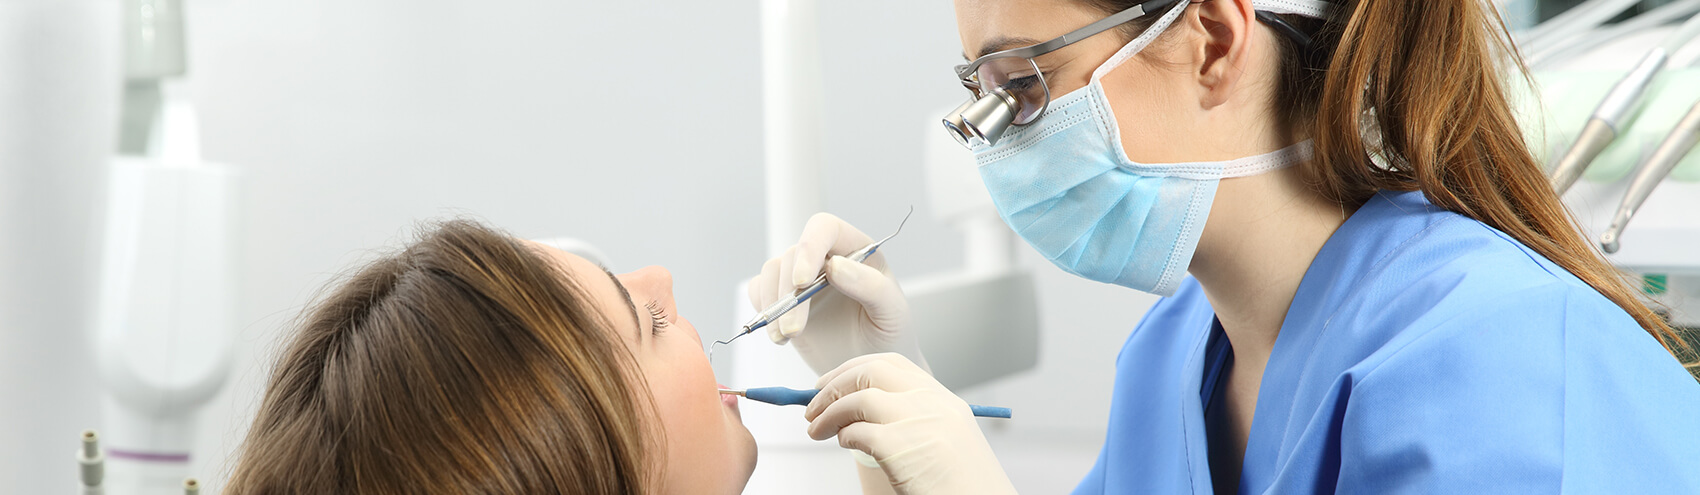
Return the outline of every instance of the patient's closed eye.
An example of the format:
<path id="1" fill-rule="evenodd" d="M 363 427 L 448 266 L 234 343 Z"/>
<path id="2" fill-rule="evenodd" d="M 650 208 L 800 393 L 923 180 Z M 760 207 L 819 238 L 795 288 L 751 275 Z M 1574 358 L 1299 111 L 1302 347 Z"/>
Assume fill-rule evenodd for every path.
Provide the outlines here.
<path id="1" fill-rule="evenodd" d="M 653 333 L 659 333 L 671 323 L 667 320 L 668 315 L 657 301 L 650 301 L 645 303 L 645 307 L 650 313 L 653 322 L 652 329 Z"/>

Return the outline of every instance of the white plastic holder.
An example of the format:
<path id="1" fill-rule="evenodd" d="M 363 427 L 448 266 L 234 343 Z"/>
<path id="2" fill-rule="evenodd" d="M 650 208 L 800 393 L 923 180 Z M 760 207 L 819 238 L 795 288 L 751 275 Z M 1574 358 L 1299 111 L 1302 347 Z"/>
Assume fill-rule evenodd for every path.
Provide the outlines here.
<path id="1" fill-rule="evenodd" d="M 215 395 L 228 376 L 235 290 L 234 257 L 236 175 L 229 167 L 195 162 L 185 163 L 153 158 L 119 157 L 113 161 L 94 347 L 102 386 L 106 427 L 102 428 L 107 460 L 106 486 L 121 494 L 180 493 L 182 480 L 187 476 L 197 410 Z"/>

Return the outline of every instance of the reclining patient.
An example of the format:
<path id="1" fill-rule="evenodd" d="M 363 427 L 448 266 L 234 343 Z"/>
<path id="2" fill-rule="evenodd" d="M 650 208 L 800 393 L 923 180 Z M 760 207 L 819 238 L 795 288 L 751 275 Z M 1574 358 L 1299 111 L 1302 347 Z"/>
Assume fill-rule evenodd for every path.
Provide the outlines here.
<path id="1" fill-rule="evenodd" d="M 339 284 L 311 308 L 280 356 L 226 492 L 234 495 L 282 493 L 594 493 L 601 494 L 741 492 L 755 465 L 755 444 L 729 395 L 723 401 L 693 325 L 675 313 L 670 275 L 656 266 L 617 276 L 578 256 L 499 233 L 472 221 L 452 221 L 432 227 L 406 249 L 373 262 Z"/>

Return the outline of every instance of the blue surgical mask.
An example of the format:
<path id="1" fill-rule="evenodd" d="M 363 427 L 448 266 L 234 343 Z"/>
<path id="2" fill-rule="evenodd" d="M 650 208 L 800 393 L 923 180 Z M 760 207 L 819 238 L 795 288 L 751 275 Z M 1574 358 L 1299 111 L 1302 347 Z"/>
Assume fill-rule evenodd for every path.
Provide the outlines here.
<path id="1" fill-rule="evenodd" d="M 995 144 L 975 151 L 980 174 L 1001 217 L 1016 233 L 1059 268 L 1084 278 L 1119 285 L 1163 296 L 1172 295 L 1189 266 L 1207 218 L 1220 179 L 1257 174 L 1307 161 L 1311 153 L 1308 140 L 1268 154 L 1221 162 L 1146 164 L 1134 162 L 1124 153 L 1116 120 L 1100 82 L 1102 76 L 1149 44 L 1187 5 L 1182 1 L 1143 34 L 1131 41 L 1094 72 L 1089 85 L 1056 99 L 1037 121 L 1011 131 Z"/>

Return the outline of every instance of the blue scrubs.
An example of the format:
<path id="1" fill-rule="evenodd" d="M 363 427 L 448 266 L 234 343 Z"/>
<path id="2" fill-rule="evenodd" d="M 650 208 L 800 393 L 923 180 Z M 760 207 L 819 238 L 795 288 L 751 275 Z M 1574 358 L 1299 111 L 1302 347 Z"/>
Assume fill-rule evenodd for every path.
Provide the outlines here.
<path id="1" fill-rule="evenodd" d="M 1304 276 L 1282 326 L 1263 377 L 1244 460 L 1238 493 L 1700 493 L 1700 384 L 1625 312 L 1570 274 L 1508 236 L 1471 219 L 1431 206 L 1419 192 L 1383 192 L 1364 205 L 1328 240 Z M 1175 295 L 1157 303 L 1132 333 L 1118 357 L 1108 434 L 1100 458 L 1074 493 L 1212 493 L 1204 413 L 1217 370 L 1232 354 L 1199 285 L 1189 279 Z"/>

